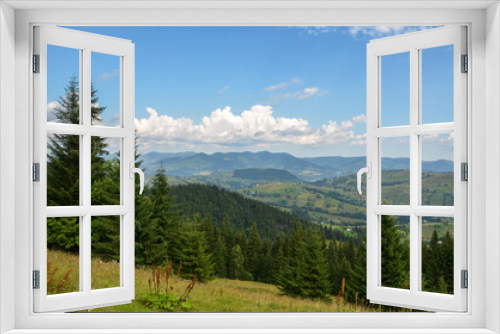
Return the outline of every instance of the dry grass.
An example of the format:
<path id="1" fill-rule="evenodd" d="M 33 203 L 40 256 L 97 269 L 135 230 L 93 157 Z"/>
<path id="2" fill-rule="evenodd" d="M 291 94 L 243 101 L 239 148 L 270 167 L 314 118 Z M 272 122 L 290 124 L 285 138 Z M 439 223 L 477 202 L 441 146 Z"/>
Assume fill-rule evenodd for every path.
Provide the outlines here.
<path id="1" fill-rule="evenodd" d="M 187 299 L 192 306 L 191 312 L 368 312 L 381 311 L 379 307 L 365 306 L 360 300 L 353 303 L 347 302 L 340 293 L 329 301 L 302 299 L 281 295 L 277 286 L 263 283 L 223 279 L 217 279 L 207 283 L 197 283 Z M 151 268 L 136 268 L 135 277 L 136 299 L 129 304 L 87 310 L 91 312 L 156 312 L 157 310 L 145 306 L 141 300 L 143 296 L 150 292 L 149 282 L 152 277 Z M 93 278 L 92 285 L 93 289 L 117 286 L 119 282 L 119 263 L 105 262 L 93 258 L 92 263 Z M 78 256 L 57 251 L 48 251 L 48 258 L 58 270 L 59 273 L 64 273 L 72 267 L 73 269 L 64 286 L 73 291 L 78 291 Z M 179 296 L 183 295 L 191 281 L 183 279 L 171 272 L 169 280 L 169 290 Z M 166 287 L 164 280 L 161 286 L 163 291 Z M 161 268 L 166 270 L 163 275 L 168 272 L 168 268 Z"/>

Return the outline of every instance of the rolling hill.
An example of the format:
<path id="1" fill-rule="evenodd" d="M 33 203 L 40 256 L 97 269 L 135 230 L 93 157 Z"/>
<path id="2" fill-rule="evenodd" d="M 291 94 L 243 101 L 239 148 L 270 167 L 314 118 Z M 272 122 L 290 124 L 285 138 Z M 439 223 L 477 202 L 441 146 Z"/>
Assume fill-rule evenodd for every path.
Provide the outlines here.
<path id="1" fill-rule="evenodd" d="M 265 181 L 293 182 L 303 182 L 303 180 L 297 177 L 289 172 L 285 170 L 279 169 L 241 169 L 233 171 L 233 177 L 247 180 L 260 181 L 260 180 Z"/>
<path id="2" fill-rule="evenodd" d="M 189 177 L 212 176 L 216 174 L 248 169 L 266 169 L 272 174 L 271 170 L 283 170 L 304 181 L 312 182 L 327 178 L 329 179 L 349 174 L 353 174 L 366 165 L 366 157 L 343 157 L 339 156 L 304 158 L 296 157 L 287 153 L 275 153 L 264 151 L 260 152 L 237 152 L 208 154 L 192 152 L 169 153 L 151 152 L 146 153 L 140 158 L 144 160 L 143 166 L 148 174 L 154 174 L 162 165 L 168 176 Z M 421 168 L 425 172 L 453 172 L 453 162 L 448 160 L 438 160 L 436 161 L 424 161 Z M 401 170 L 408 169 L 409 163 L 409 158 L 382 158 L 382 170 Z M 248 174 L 237 172 L 238 176 L 230 175 L 236 178 L 250 180 L 256 180 L 254 175 L 250 179 L 239 177 Z M 260 173 L 261 180 L 265 181 L 268 176 L 262 179 L 264 173 Z M 207 180 L 200 179 L 200 181 L 206 182 Z M 258 172 L 250 172 L 254 174 Z"/>

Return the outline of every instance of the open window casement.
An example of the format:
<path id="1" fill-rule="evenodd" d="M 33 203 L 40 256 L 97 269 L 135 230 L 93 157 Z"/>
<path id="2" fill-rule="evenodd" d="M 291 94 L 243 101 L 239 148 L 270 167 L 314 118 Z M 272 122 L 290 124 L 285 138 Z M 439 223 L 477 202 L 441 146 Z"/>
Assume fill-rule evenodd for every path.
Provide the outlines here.
<path id="1" fill-rule="evenodd" d="M 40 26 L 34 28 L 33 78 L 34 88 L 34 226 L 34 312 L 60 312 L 93 308 L 100 306 L 128 303 L 134 298 L 134 190 L 134 162 L 134 45 L 130 41 L 60 28 Z M 104 125 L 92 114 L 97 106 L 92 99 L 92 78 L 96 78 L 96 73 L 92 73 L 92 58 L 98 55 L 114 56 L 119 68 L 112 76 L 119 76 L 119 86 L 117 114 L 118 124 L 113 127 Z M 116 186 L 113 195 L 117 200 L 108 205 L 94 205 L 93 183 L 101 180 L 91 180 L 94 175 L 95 150 L 99 150 L 99 141 L 112 140 L 117 144 L 113 146 L 115 166 L 119 166 L 119 172 L 115 173 Z M 101 274 L 92 271 L 93 242 L 100 242 L 101 246 L 115 249 L 111 262 L 117 269 L 109 286 L 94 287 L 92 277 Z M 73 240 L 63 245 L 73 245 L 73 263 L 66 263 L 66 267 L 54 268 L 51 264 L 48 248 L 49 241 L 58 246 L 58 238 L 67 238 Z M 56 105 L 67 114 L 59 113 L 55 120 L 50 115 L 47 96 L 49 83 L 57 82 L 58 87 L 63 87 L 73 77 L 73 90 L 58 91 L 59 98 L 72 101 L 73 105 Z M 57 53 L 66 62 L 70 55 L 74 55 L 75 70 L 63 78 L 52 78 L 47 59 Z M 60 150 L 56 153 L 71 156 L 76 163 L 71 166 L 60 163 L 69 159 L 59 161 L 59 165 L 50 163 L 57 143 L 68 149 L 70 141 L 73 145 L 69 153 Z M 76 170 L 75 189 L 61 189 L 55 184 L 47 184 L 67 175 L 60 171 Z M 94 233 L 97 222 L 99 228 L 108 227 L 115 235 L 108 240 L 95 240 Z M 66 286 L 64 280 L 67 275 L 77 275 L 79 284 L 71 287 Z M 100 196 L 107 199 L 113 196 L 105 193 Z M 61 61 L 54 66 L 65 66 Z M 49 280 L 55 281 L 49 288 Z"/>
<path id="2" fill-rule="evenodd" d="M 371 303 L 434 311 L 466 311 L 467 292 L 463 279 L 467 272 L 466 252 L 467 248 L 466 226 L 467 222 L 467 184 L 466 180 L 467 146 L 466 116 L 467 102 L 467 65 L 466 28 L 456 26 L 438 28 L 370 41 L 367 48 L 367 167 L 359 172 L 367 172 L 367 296 Z M 448 138 L 454 141 L 452 152 L 453 160 L 453 198 L 451 204 L 437 206 L 422 200 L 423 178 L 423 149 L 428 138 Z M 425 68 L 429 64 L 429 53 L 443 47 L 450 52 L 450 76 L 450 90 L 453 94 L 451 110 L 453 117 L 449 123 L 423 122 L 423 90 L 432 88 L 432 74 L 422 79 Z M 439 221 L 452 221 L 454 236 L 450 275 L 453 286 L 443 293 L 445 287 L 429 291 L 427 283 L 431 280 L 445 281 L 443 277 L 433 277 L 423 273 L 423 267 L 431 265 L 429 272 L 439 267 L 440 263 L 429 264 L 423 250 L 438 246 L 424 246 L 423 227 L 429 216 Z M 409 192 L 407 202 L 395 204 L 384 201 L 382 151 L 383 144 L 397 139 L 407 144 L 409 155 L 409 171 L 406 175 L 409 185 Z M 398 226 L 406 226 L 409 236 L 400 238 L 409 244 L 409 265 L 408 278 L 398 286 L 391 285 L 384 281 L 384 266 L 397 265 L 387 263 L 384 250 L 384 216 L 399 219 Z M 399 97 L 382 94 L 383 84 L 392 80 L 408 91 L 409 106 L 401 108 L 396 112 L 409 113 L 409 123 L 387 127 L 387 113 L 384 121 L 384 99 L 395 99 Z M 397 75 L 384 76 L 384 66 L 396 55 L 400 55 L 399 61 L 405 61 L 409 70 L 399 71 Z M 385 151 L 392 148 L 387 145 Z"/>

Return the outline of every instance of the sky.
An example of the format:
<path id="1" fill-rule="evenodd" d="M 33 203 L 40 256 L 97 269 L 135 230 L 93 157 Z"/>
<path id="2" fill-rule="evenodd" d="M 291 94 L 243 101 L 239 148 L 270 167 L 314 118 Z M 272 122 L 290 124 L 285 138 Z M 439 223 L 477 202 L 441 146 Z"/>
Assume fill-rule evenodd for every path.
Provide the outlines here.
<path id="1" fill-rule="evenodd" d="M 211 153 L 215 152 L 258 151 L 287 152 L 297 156 L 366 156 L 365 136 L 366 128 L 366 46 L 370 40 L 424 29 L 431 27 L 399 27 L 70 27 L 74 29 L 131 40 L 135 45 L 136 60 L 135 105 L 136 128 L 141 150 L 169 152 L 192 151 Z M 428 123 L 453 121 L 453 97 L 452 46 L 446 46 L 422 51 L 422 122 Z M 382 57 L 382 126 L 409 125 L 409 57 L 407 53 Z M 98 105 L 106 107 L 103 115 L 102 125 L 117 126 L 119 119 L 119 57 L 92 53 L 92 79 L 99 98 Z M 48 119 L 54 121 L 53 109 L 64 94 L 64 88 L 72 74 L 78 76 L 79 62 L 79 51 L 53 46 L 48 48 Z M 425 139 L 430 143 L 424 153 L 424 161 L 452 157 L 452 138 L 447 135 Z M 405 138 L 388 141 L 388 156 L 405 156 Z"/>

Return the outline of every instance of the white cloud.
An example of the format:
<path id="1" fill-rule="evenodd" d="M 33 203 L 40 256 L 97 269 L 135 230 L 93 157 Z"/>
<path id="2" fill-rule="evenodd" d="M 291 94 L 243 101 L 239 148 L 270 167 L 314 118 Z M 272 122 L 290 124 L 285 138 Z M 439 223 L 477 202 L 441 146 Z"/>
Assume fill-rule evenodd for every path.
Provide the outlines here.
<path id="1" fill-rule="evenodd" d="M 174 146 L 178 144 L 198 144 L 218 146 L 253 146 L 267 144 L 287 144 L 315 146 L 336 144 L 353 140 L 359 141 L 364 138 L 355 135 L 352 129 L 353 123 L 350 119 L 342 122 L 331 121 L 319 127 L 311 127 L 306 119 L 298 118 L 275 117 L 271 106 L 255 105 L 248 110 L 244 111 L 240 114 L 234 114 L 229 107 L 218 109 L 202 119 L 200 123 L 196 124 L 190 118 L 176 118 L 166 115 L 159 115 L 153 108 L 146 108 L 149 118 L 135 119 L 135 126 L 141 143 L 149 142 L 148 146 L 157 145 L 165 145 Z"/>
<path id="2" fill-rule="evenodd" d="M 120 70 L 118 69 L 116 69 L 111 72 L 107 72 L 105 71 L 96 77 L 95 82 L 98 84 L 102 82 L 103 81 L 119 76 L 120 72 Z"/>
<path id="3" fill-rule="evenodd" d="M 297 28 L 309 35 L 318 35 L 322 34 L 335 32 L 337 31 L 337 27 L 331 26 L 297 26 L 292 28 Z"/>
<path id="4" fill-rule="evenodd" d="M 221 94 L 228 90 L 230 87 L 228 86 L 226 86 L 216 92 L 219 94 Z"/>
<path id="5" fill-rule="evenodd" d="M 289 83 L 285 82 L 284 82 L 273 85 L 272 85 L 268 87 L 264 88 L 264 89 L 268 91 L 272 91 L 285 88 L 288 87 Z"/>
<path id="6" fill-rule="evenodd" d="M 291 84 L 302 84 L 303 82 L 301 79 L 297 78 L 293 78 L 289 81 L 291 82 L 283 82 L 264 88 L 264 89 L 268 91 L 272 91 L 286 88 Z"/>
<path id="7" fill-rule="evenodd" d="M 437 135 L 439 134 L 429 135 L 425 135 L 421 137 L 421 141 L 424 142 L 436 143 L 447 146 L 453 146 L 454 144 L 454 133 L 450 133 L 446 135 L 445 134 Z"/>
<path id="8" fill-rule="evenodd" d="M 366 145 L 366 137 L 367 137 L 366 133 L 364 133 L 362 134 L 356 135 L 354 139 L 349 143 L 352 145 L 358 146 L 365 145 Z"/>
<path id="9" fill-rule="evenodd" d="M 379 38 L 408 33 L 434 28 L 436 26 L 352 26 L 347 28 L 347 32 L 354 38 Z"/>
<path id="10" fill-rule="evenodd" d="M 365 123 L 366 121 L 366 115 L 364 114 L 360 114 L 358 115 L 353 117 L 352 120 L 355 123 Z"/>
<path id="11" fill-rule="evenodd" d="M 52 122 L 57 121 L 57 117 L 55 113 L 55 109 L 59 107 L 60 107 L 60 103 L 57 101 L 53 101 L 47 104 L 47 120 L 48 122 Z"/>
<path id="12" fill-rule="evenodd" d="M 295 92 L 291 93 L 291 92 L 281 94 L 273 96 L 275 98 L 287 99 L 290 98 L 302 100 L 303 99 L 309 98 L 315 96 L 322 96 L 328 93 L 328 91 L 326 90 L 322 90 L 317 87 L 309 87 L 299 91 Z"/>

